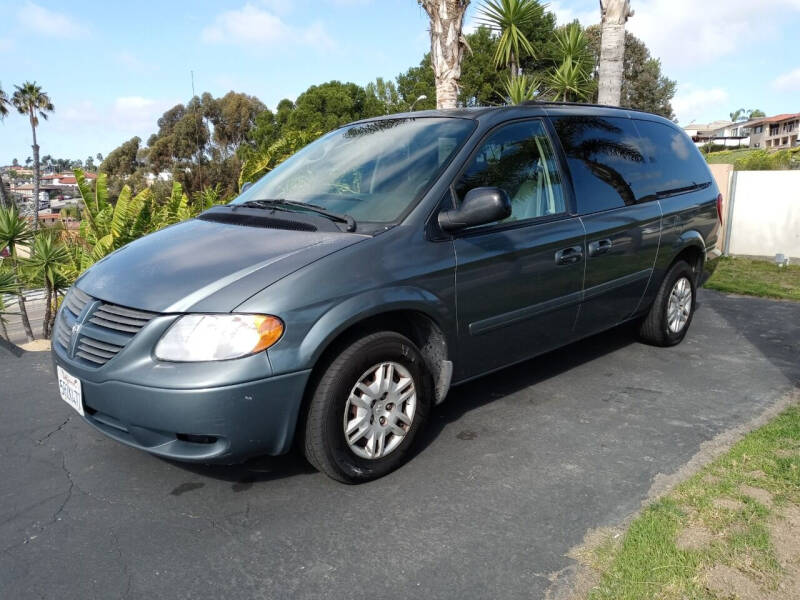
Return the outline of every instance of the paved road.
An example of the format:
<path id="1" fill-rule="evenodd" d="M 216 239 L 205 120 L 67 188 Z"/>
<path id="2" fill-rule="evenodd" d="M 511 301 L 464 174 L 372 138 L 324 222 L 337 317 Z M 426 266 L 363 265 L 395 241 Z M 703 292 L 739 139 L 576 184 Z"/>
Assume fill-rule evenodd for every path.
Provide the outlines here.
<path id="1" fill-rule="evenodd" d="M 639 507 L 657 473 L 672 473 L 698 450 L 701 443 L 759 413 L 800 381 L 800 305 L 701 293 L 701 306 L 686 342 L 673 349 L 657 349 L 635 343 L 625 327 L 453 390 L 447 403 L 436 410 L 421 453 L 403 469 L 379 481 L 358 487 L 342 486 L 313 471 L 297 456 L 261 459 L 236 468 L 192 467 L 166 462 L 109 441 L 89 428 L 58 397 L 46 355 L 28 353 L 17 359 L 0 349 L 0 598 L 299 598 L 542 598 L 550 584 L 547 574 L 570 568 L 572 561 L 563 555 L 591 528 L 616 524 Z"/>

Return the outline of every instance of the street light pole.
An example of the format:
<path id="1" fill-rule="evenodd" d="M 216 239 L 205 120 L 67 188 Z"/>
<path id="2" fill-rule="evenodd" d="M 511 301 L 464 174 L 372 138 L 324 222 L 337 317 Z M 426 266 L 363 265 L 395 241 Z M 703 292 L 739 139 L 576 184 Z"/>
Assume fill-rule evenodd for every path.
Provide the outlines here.
<path id="1" fill-rule="evenodd" d="M 427 99 L 427 95 L 422 94 L 418 97 L 411 105 L 409 112 L 413 112 L 414 110 L 414 106 L 415 106 L 417 102 Z"/>

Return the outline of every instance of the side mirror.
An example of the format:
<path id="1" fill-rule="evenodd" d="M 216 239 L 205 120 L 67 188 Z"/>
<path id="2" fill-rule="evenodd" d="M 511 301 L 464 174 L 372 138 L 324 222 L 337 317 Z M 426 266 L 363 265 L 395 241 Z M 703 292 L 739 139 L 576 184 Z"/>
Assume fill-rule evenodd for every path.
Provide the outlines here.
<path id="1" fill-rule="evenodd" d="M 248 181 L 244 183 L 243 184 L 241 188 L 240 193 L 240 194 L 243 193 L 254 184 L 252 183 L 254 182 Z"/>
<path id="2" fill-rule="evenodd" d="M 439 226 L 445 231 L 454 231 L 466 228 L 490 223 L 504 219 L 510 216 L 512 209 L 510 200 L 507 193 L 503 189 L 492 187 L 479 187 L 471 190 L 467 193 L 460 207 L 456 209 L 440 212 L 438 216 Z"/>

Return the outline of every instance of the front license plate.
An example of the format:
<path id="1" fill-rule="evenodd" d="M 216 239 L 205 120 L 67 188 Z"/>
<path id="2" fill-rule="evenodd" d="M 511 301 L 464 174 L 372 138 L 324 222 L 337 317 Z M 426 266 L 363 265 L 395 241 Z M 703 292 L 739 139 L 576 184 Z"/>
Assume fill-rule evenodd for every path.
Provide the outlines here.
<path id="1" fill-rule="evenodd" d="M 66 372 L 63 368 L 57 366 L 58 381 L 60 394 L 62 399 L 73 408 L 82 416 L 84 416 L 84 412 L 82 400 L 82 393 L 80 380 Z"/>

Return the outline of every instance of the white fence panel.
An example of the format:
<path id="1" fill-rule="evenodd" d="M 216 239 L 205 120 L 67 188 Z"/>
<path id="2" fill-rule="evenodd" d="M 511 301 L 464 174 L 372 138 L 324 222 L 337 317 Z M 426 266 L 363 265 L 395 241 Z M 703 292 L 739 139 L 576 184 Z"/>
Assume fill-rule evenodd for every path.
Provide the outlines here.
<path id="1" fill-rule="evenodd" d="M 726 251 L 731 254 L 770 257 L 780 253 L 795 259 L 800 259 L 800 171 L 738 171 L 734 176 L 730 222 L 730 235 Z"/>

